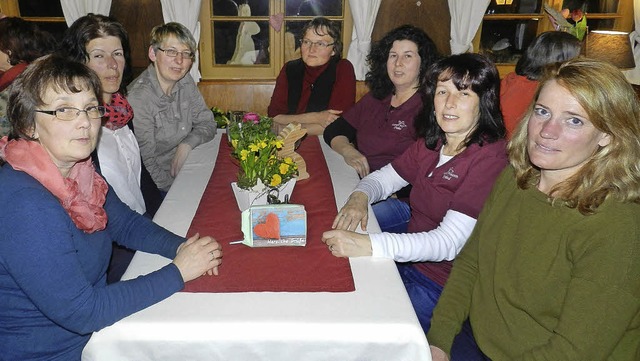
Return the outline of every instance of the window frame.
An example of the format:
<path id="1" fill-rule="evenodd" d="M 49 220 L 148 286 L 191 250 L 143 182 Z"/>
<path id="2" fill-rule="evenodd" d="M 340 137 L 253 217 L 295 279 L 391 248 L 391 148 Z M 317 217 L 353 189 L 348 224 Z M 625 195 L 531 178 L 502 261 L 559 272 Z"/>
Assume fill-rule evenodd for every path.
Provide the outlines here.
<path id="1" fill-rule="evenodd" d="M 538 22 L 536 33 L 538 35 L 545 31 L 550 31 L 554 30 L 551 23 L 542 5 L 538 13 L 515 13 L 485 14 L 472 43 L 475 52 L 479 52 L 484 20 L 485 21 L 503 20 L 510 21 L 533 20 Z M 587 13 L 587 20 L 600 20 L 609 19 L 614 21 L 613 30 L 628 32 L 633 31 L 633 0 L 619 0 L 617 11 L 609 13 Z M 496 65 L 502 77 L 511 72 L 515 71 L 515 63 L 497 63 Z M 541 0 L 542 4 L 546 3 L 558 11 L 561 11 L 564 0 Z M 589 28 L 589 31 L 598 30 Z"/>
<path id="2" fill-rule="evenodd" d="M 20 17 L 27 21 L 55 23 L 65 23 L 66 26 L 66 21 L 64 17 L 33 17 L 21 16 L 19 6 L 19 0 L 0 0 L 0 11 L 7 16 L 11 16 Z"/>
<path id="3" fill-rule="evenodd" d="M 235 16 L 212 16 L 212 0 L 202 0 L 199 20 L 200 22 L 199 61 L 202 81 L 213 80 L 275 80 L 285 62 L 284 55 L 285 33 L 286 23 L 288 19 L 294 18 L 301 21 L 313 19 L 313 16 L 301 16 L 289 17 L 285 16 L 285 0 L 269 0 L 270 15 L 283 13 L 283 24 L 279 33 L 271 29 L 269 36 L 270 48 L 275 50 L 270 51 L 270 63 L 253 65 L 233 65 L 213 64 L 213 41 L 212 22 L 216 20 L 237 20 L 243 18 Z M 348 0 L 343 0 L 343 16 L 326 16 L 330 19 L 342 21 L 343 25 L 342 37 L 343 43 L 343 57 L 345 57 L 351 40 L 353 23 Z M 269 21 L 269 16 L 252 16 L 249 21 Z"/>

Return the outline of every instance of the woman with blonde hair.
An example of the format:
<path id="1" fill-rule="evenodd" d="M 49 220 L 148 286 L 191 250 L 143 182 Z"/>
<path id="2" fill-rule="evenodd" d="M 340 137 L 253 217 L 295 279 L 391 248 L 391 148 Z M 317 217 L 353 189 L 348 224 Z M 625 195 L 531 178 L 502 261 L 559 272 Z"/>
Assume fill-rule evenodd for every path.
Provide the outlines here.
<path id="1" fill-rule="evenodd" d="M 467 244 L 458 257 L 435 311 L 428 336 L 434 360 L 472 360 L 489 358 L 493 360 L 534 359 L 589 360 L 637 360 L 640 353 L 640 230 L 640 106 L 633 90 L 619 70 L 610 64 L 590 59 L 578 58 L 556 66 L 546 74 L 528 112 L 509 145 L 511 166 L 499 177 Z"/>

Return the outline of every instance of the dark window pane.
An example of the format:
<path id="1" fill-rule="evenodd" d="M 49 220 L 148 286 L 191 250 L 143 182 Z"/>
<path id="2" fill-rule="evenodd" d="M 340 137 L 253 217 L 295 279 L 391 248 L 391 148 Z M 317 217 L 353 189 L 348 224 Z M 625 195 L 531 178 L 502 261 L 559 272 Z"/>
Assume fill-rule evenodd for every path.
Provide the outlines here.
<path id="1" fill-rule="evenodd" d="M 214 32 L 214 56 L 215 64 L 245 65 L 266 64 L 270 64 L 269 47 L 269 33 L 270 29 L 268 21 L 225 21 L 214 21 L 212 28 Z M 220 40 L 219 41 L 217 31 L 222 31 L 222 35 L 228 36 L 228 39 Z M 223 33 L 226 31 L 230 33 Z"/>
<path id="2" fill-rule="evenodd" d="M 486 14 L 516 13 L 539 13 L 541 8 L 541 0 L 492 0 L 487 10 Z"/>
<path id="3" fill-rule="evenodd" d="M 215 64 L 226 64 L 233 56 L 236 45 L 236 43 L 240 22 L 234 21 L 213 21 L 214 43 L 214 50 Z"/>
<path id="4" fill-rule="evenodd" d="M 213 12 L 213 16 L 238 16 L 238 5 L 235 1 L 231 0 L 213 0 L 212 8 Z"/>
<path id="5" fill-rule="evenodd" d="M 60 1 L 53 1 L 31 0 L 18 0 L 20 15 L 23 17 L 64 17 Z"/>
<path id="6" fill-rule="evenodd" d="M 343 0 L 286 0 L 286 16 L 341 16 L 342 14 Z"/>
<path id="7" fill-rule="evenodd" d="M 211 0 L 213 16 L 233 16 L 237 15 L 242 16 L 269 16 L 269 0 Z M 238 9 L 238 11 L 234 13 L 233 9 Z"/>
<path id="8" fill-rule="evenodd" d="M 618 0 L 564 0 L 562 8 L 572 10 L 580 9 L 585 12 L 594 13 L 616 13 L 618 6 Z"/>
<path id="9" fill-rule="evenodd" d="M 38 21 L 34 23 L 36 23 L 40 29 L 48 32 L 52 34 L 57 41 L 60 41 L 68 27 L 67 26 L 66 22 L 44 22 Z"/>
<path id="10" fill-rule="evenodd" d="M 615 19 L 588 19 L 588 29 L 589 31 L 596 30 L 614 30 Z"/>
<path id="11" fill-rule="evenodd" d="M 486 55 L 497 63 L 516 63 L 526 48 L 535 37 L 538 24 L 536 20 L 529 20 L 525 21 L 517 20 L 485 20 L 483 23 L 480 45 L 480 52 Z"/>

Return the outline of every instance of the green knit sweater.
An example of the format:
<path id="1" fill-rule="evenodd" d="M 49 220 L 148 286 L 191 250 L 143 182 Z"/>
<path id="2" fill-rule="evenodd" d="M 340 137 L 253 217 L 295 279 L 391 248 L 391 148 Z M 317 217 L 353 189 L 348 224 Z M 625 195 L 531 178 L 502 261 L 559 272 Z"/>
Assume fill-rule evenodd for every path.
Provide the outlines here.
<path id="1" fill-rule="evenodd" d="M 459 331 L 464 320 L 469 317 L 476 340 L 482 351 L 493 360 L 640 360 L 640 205 L 607 200 L 598 209 L 596 214 L 587 216 L 561 205 L 552 206 L 544 194 L 535 189 L 521 190 L 516 187 L 513 170 L 510 166 L 501 174 L 466 246 L 456 259 L 452 272 L 434 313 L 428 339 L 430 343 L 449 352 L 454 337 Z"/>

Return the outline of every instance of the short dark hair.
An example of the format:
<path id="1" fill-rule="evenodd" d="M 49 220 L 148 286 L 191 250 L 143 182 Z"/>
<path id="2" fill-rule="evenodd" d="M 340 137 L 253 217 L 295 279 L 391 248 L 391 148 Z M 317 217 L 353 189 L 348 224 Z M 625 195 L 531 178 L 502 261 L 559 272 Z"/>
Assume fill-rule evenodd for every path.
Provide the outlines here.
<path id="1" fill-rule="evenodd" d="M 466 147 L 475 143 L 482 145 L 485 142 L 491 143 L 503 138 L 506 132 L 500 108 L 499 97 L 500 77 L 495 64 L 485 56 L 474 53 L 464 53 L 441 59 L 430 68 L 425 81 L 424 102 L 423 111 L 417 116 L 415 121 L 418 137 L 424 137 L 428 149 L 435 149 L 439 141 L 446 145 L 445 134 L 437 123 L 433 108 L 435 93 L 438 81 L 446 81 L 451 80 L 457 89 L 470 89 L 478 95 L 480 116 L 477 127 L 473 130 L 462 144 Z"/>
<path id="2" fill-rule="evenodd" d="M 126 95 L 126 87 L 132 79 L 131 54 L 128 35 L 123 25 L 113 18 L 102 15 L 90 13 L 77 19 L 66 31 L 59 47 L 59 53 L 75 61 L 85 63 L 89 62 L 89 55 L 86 48 L 89 42 L 95 39 L 109 36 L 113 36 L 119 38 L 124 52 L 125 62 L 125 66 L 123 70 L 123 77 L 119 92 Z"/>
<path id="3" fill-rule="evenodd" d="M 412 25 L 403 25 L 388 32 L 383 38 L 372 45 L 371 50 L 367 57 L 367 62 L 370 68 L 365 77 L 365 81 L 372 95 L 378 99 L 382 99 L 395 92 L 395 88 L 388 75 L 386 65 L 389 53 L 395 41 L 408 40 L 416 44 L 421 61 L 419 76 L 419 86 L 422 86 L 424 78 L 428 68 L 439 58 L 439 55 L 436 46 L 429 36 L 421 29 Z"/>
<path id="4" fill-rule="evenodd" d="M 0 20 L 0 50 L 8 55 L 9 59 L 9 63 L 13 66 L 21 62 L 30 63 L 39 57 L 50 53 L 54 51 L 56 47 L 56 39 L 49 33 L 40 29 L 35 23 L 16 17 L 5 17 Z"/>
<path id="5" fill-rule="evenodd" d="M 301 35 L 303 38 L 308 30 L 313 30 L 316 34 L 321 36 L 326 34 L 330 36 L 333 40 L 333 47 L 334 53 L 333 57 L 338 59 L 342 57 L 343 44 L 342 40 L 341 31 L 340 25 L 336 22 L 332 21 L 327 18 L 323 17 L 317 17 L 313 19 L 302 28 Z"/>
<path id="6" fill-rule="evenodd" d="M 543 75 L 545 66 L 558 62 L 564 62 L 580 55 L 582 44 L 575 36 L 565 32 L 557 31 L 550 31 L 539 34 L 527 48 L 523 55 L 518 61 L 515 68 L 516 74 L 526 77 L 531 80 L 539 80 Z"/>
<path id="7" fill-rule="evenodd" d="M 87 89 L 95 94 L 97 100 L 101 99 L 102 90 L 100 80 L 96 73 L 83 63 L 74 61 L 60 55 L 56 54 L 42 57 L 33 62 L 13 83 L 9 93 L 7 112 L 7 117 L 12 126 L 10 139 L 21 139 L 33 140 L 32 135 L 35 128 L 35 110 L 45 104 L 43 97 L 48 89 L 73 93 L 78 93 Z"/>

